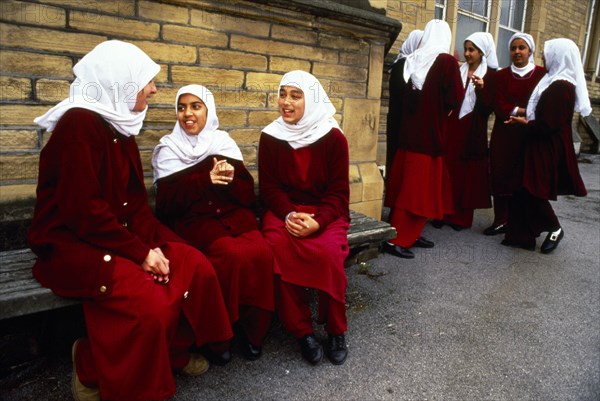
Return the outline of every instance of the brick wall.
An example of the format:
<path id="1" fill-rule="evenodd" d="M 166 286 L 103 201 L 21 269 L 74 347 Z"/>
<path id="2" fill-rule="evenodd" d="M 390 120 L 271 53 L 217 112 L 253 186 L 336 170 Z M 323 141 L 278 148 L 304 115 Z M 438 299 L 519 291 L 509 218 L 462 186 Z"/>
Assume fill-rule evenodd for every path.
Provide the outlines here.
<path id="1" fill-rule="evenodd" d="M 0 6 L 0 204 L 34 196 L 39 152 L 49 134 L 37 129 L 32 120 L 68 95 L 73 65 L 97 44 L 110 38 L 133 42 L 163 67 L 157 78 L 158 94 L 152 98 L 143 131 L 137 139 L 148 179 L 151 175 L 150 157 L 154 146 L 162 135 L 169 133 L 175 121 L 173 101 L 178 87 L 195 82 L 209 87 L 215 96 L 221 128 L 228 131 L 241 147 L 247 165 L 255 175 L 257 146 L 261 129 L 277 117 L 275 93 L 282 74 L 294 68 L 311 72 L 319 78 L 337 109 L 337 117 L 349 139 L 351 156 L 352 208 L 376 217 L 380 216 L 383 185 L 375 164 L 383 58 L 391 37 L 395 38 L 400 28 L 398 23 L 383 16 L 372 17 L 368 12 L 355 13 L 347 7 L 316 1 L 228 1 L 176 0 L 172 1 L 122 0 L 97 1 L 89 0 L 57 0 L 25 1 L 3 0 Z"/>

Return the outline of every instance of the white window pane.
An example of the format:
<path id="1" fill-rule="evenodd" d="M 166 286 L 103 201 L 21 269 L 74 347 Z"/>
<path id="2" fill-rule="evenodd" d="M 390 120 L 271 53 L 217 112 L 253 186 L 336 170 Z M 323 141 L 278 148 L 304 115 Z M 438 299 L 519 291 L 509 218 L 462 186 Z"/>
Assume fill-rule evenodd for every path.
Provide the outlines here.
<path id="1" fill-rule="evenodd" d="M 439 5 L 444 6 L 445 4 L 445 0 L 436 0 L 436 4 Z"/>
<path id="2" fill-rule="evenodd" d="M 498 33 L 497 48 L 497 54 L 499 63 L 499 67 L 503 68 L 509 66 L 511 63 L 509 47 L 509 41 L 512 36 L 515 32 L 502 28 L 500 28 Z"/>
<path id="3" fill-rule="evenodd" d="M 442 20 L 443 20 L 443 9 L 439 7 L 436 7 L 435 10 L 435 19 Z"/>
<path id="4" fill-rule="evenodd" d="M 509 24 L 510 10 L 510 6 L 511 0 L 502 0 L 500 4 L 501 5 L 500 16 L 500 24 L 506 26 L 510 25 Z"/>
<path id="5" fill-rule="evenodd" d="M 488 4 L 488 0 L 459 0 L 459 8 L 464 10 L 469 11 L 478 15 L 485 16 L 487 17 Z"/>
<path id="6" fill-rule="evenodd" d="M 471 34 L 475 32 L 486 32 L 486 22 L 467 16 L 463 15 L 459 13 L 457 19 L 456 42 L 455 49 L 458 53 L 462 61 L 464 61 L 464 40 Z"/>
<path id="7" fill-rule="evenodd" d="M 525 6 L 526 0 L 514 0 L 513 20 L 512 21 L 511 27 L 518 30 L 522 30 L 523 23 L 525 12 Z"/>

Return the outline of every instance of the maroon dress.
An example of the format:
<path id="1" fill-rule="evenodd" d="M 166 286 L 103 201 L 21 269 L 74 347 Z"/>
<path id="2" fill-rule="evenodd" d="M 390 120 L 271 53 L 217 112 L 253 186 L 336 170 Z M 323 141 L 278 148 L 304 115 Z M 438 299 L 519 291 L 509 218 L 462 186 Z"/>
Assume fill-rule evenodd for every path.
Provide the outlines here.
<path id="1" fill-rule="evenodd" d="M 536 117 L 525 126 L 524 163 L 522 186 L 511 203 L 508 230 L 505 238 L 511 243 L 531 247 L 535 245 L 535 238 L 543 232 L 556 230 L 561 227 L 548 200 L 556 200 L 558 195 L 568 195 L 585 196 L 587 192 L 579 171 L 572 140 L 572 120 L 575 102 L 575 88 L 570 82 L 559 80 L 552 83 L 541 95 L 535 111 Z"/>
<path id="2" fill-rule="evenodd" d="M 252 177 L 241 161 L 229 158 L 227 160 L 235 169 L 234 179 L 229 185 L 214 185 L 210 179 L 210 172 L 213 167 L 213 156 L 222 161 L 225 157 L 212 154 L 200 162 L 188 168 L 157 180 L 156 212 L 158 217 L 186 240 L 199 249 L 210 259 L 217 273 L 232 324 L 240 320 L 245 333 L 254 345 L 260 345 L 268 329 L 271 315 L 274 309 L 273 268 L 273 253 L 258 229 L 257 220 L 251 208 L 255 206 L 254 182 Z"/>
<path id="3" fill-rule="evenodd" d="M 343 264 L 349 252 L 347 233 L 349 226 L 349 164 L 347 140 L 340 130 L 334 128 L 328 134 L 309 146 L 295 150 L 286 142 L 262 133 L 259 146 L 259 183 L 260 193 L 267 209 L 263 219 L 263 233 L 268 243 L 272 246 L 276 261 L 276 271 L 282 282 L 301 287 L 313 288 L 328 295 L 335 307 L 328 310 L 321 309 L 322 317 L 327 316 L 330 320 L 328 330 L 339 331 L 331 334 L 338 335 L 345 333 L 345 295 L 347 280 Z M 285 216 L 292 211 L 315 213 L 314 219 L 320 224 L 320 230 L 306 238 L 297 238 L 290 235 L 285 228 Z M 288 330 L 298 338 L 313 331 L 309 320 L 301 327 L 289 327 L 288 316 L 279 314 Z"/>
<path id="4" fill-rule="evenodd" d="M 444 221 L 465 228 L 471 227 L 474 209 L 487 208 L 491 207 L 491 200 L 488 165 L 489 165 L 487 131 L 488 133 L 488 120 L 492 111 L 483 98 L 482 91 L 476 89 L 477 99 L 473 111 L 459 119 L 460 106 L 449 118 L 448 138 L 445 156 L 451 182 L 455 213 L 444 216 Z M 485 81 L 493 79 L 495 70 L 488 68 L 484 77 Z"/>
<path id="5" fill-rule="evenodd" d="M 32 273 L 41 284 L 61 296 L 82 298 L 89 341 L 78 344 L 77 372 L 82 383 L 97 384 L 103 399 L 166 399 L 176 391 L 171 367 L 182 368 L 189 358 L 186 351 L 193 342 L 197 345 L 228 340 L 232 334 L 216 274 L 208 260 L 155 218 L 148 204 L 139 151 L 134 137 L 126 137 L 118 133 L 96 113 L 76 108 L 66 112 L 59 121 L 41 153 L 35 212 L 28 237 L 31 248 L 38 257 Z M 141 266 L 150 250 L 159 246 L 170 262 L 170 282 L 166 285 L 158 284 Z"/>

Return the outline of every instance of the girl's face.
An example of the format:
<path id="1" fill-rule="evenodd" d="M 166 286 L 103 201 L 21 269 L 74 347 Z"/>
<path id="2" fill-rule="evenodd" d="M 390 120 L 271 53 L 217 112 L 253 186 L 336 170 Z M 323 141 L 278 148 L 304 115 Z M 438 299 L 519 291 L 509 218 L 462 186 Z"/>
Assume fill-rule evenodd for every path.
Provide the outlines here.
<path id="1" fill-rule="evenodd" d="M 483 54 L 471 41 L 464 41 L 464 55 L 466 62 L 470 65 L 480 65 Z"/>
<path id="2" fill-rule="evenodd" d="M 137 112 L 143 111 L 148 105 L 147 100 L 150 97 L 154 94 L 157 93 L 157 89 L 155 85 L 154 80 L 152 80 L 139 92 L 137 94 L 136 98 L 136 102 L 134 106 L 131 110 Z"/>
<path id="3" fill-rule="evenodd" d="M 187 93 L 180 95 L 177 106 L 177 117 L 180 127 L 189 135 L 198 135 L 206 125 L 207 119 L 207 108 L 200 98 L 192 94 Z"/>
<path id="4" fill-rule="evenodd" d="M 531 50 L 527 44 L 523 39 L 517 38 L 511 43 L 510 48 L 510 54 L 513 64 L 517 67 L 521 68 L 526 66 L 529 62 L 529 58 L 531 54 Z"/>
<path id="5" fill-rule="evenodd" d="M 289 124 L 296 124 L 303 117 L 305 110 L 305 100 L 303 91 L 293 86 L 282 86 L 279 92 L 278 105 L 281 116 L 284 121 Z"/>

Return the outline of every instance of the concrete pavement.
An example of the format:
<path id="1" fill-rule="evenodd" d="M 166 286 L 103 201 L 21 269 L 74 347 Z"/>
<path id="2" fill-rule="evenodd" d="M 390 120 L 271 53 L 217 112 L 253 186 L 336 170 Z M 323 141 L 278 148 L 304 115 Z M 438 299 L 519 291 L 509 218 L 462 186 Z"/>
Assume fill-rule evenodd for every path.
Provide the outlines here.
<path id="1" fill-rule="evenodd" d="M 349 358 L 343 366 L 334 366 L 325 360 L 314 368 L 302 360 L 294 340 L 275 324 L 264 346 L 264 356 L 256 362 L 245 361 L 238 353 L 226 367 L 211 367 L 208 373 L 198 378 L 177 377 L 178 392 L 174 400 L 509 400 L 600 400 L 600 156 L 581 155 L 580 168 L 589 192 L 586 198 L 562 197 L 554 206 L 566 233 L 557 251 L 547 256 L 539 253 L 540 238 L 535 252 L 500 246 L 501 236 L 487 237 L 480 234 L 492 219 L 492 210 L 477 211 L 473 229 L 456 232 L 447 226 L 437 230 L 428 224 L 423 235 L 437 243 L 431 250 L 418 250 L 415 260 L 402 260 L 389 255 L 381 255 L 364 266 L 348 267 Z M 2 379 L 2 400 L 69 400 L 71 367 L 68 354 L 45 360 L 16 378 Z"/>

